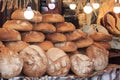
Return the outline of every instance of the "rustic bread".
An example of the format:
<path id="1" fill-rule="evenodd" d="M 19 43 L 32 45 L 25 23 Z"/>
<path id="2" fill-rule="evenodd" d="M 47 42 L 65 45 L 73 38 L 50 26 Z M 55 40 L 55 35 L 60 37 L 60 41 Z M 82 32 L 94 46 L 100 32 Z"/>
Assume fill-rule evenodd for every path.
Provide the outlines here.
<path id="1" fill-rule="evenodd" d="M 46 53 L 47 59 L 48 57 L 48 62 L 47 73 L 52 76 L 66 76 L 68 73 L 70 69 L 71 64 L 70 61 L 70 60 L 67 54 L 62 50 L 58 48 L 50 48 Z"/>
<path id="2" fill-rule="evenodd" d="M 42 50 L 39 46 L 33 45 L 31 45 L 27 47 L 20 52 L 20 54 L 22 57 L 24 61 L 23 72 L 24 74 L 30 77 L 40 77 L 46 72 L 47 66 L 47 58 L 44 51 L 43 52 L 43 48 Z"/>
<path id="3" fill-rule="evenodd" d="M 4 78 L 8 79 L 14 77 L 18 76 L 21 72 L 23 67 L 23 60 L 18 53 L 13 52 L 13 51 L 6 47 L 2 47 L 1 49 L 0 47 L 0 69 L 1 77 Z"/>
<path id="4" fill-rule="evenodd" d="M 33 27 L 31 23 L 27 21 L 23 20 L 8 20 L 3 24 L 3 28 L 12 29 L 14 29 L 18 31 L 31 31 Z"/>
<path id="5" fill-rule="evenodd" d="M 19 32 L 15 30 L 11 29 L 0 28 L 0 40 L 3 41 L 17 41 L 21 40 L 21 36 Z"/>

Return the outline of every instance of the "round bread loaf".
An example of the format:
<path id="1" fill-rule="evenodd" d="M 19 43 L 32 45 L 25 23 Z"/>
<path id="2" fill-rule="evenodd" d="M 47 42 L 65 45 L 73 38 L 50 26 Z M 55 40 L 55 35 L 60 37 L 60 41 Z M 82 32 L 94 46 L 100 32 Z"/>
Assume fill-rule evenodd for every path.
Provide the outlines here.
<path id="1" fill-rule="evenodd" d="M 75 40 L 75 43 L 77 47 L 78 48 L 82 48 L 87 47 L 93 44 L 93 42 L 94 42 L 92 38 L 88 37 L 86 38 L 77 40 L 76 42 Z"/>
<path id="2" fill-rule="evenodd" d="M 111 46 L 109 42 L 94 42 L 93 45 L 99 45 L 103 47 L 108 50 L 112 49 L 111 48 Z"/>
<path id="3" fill-rule="evenodd" d="M 60 22 L 64 22 L 65 20 L 63 16 L 59 14 L 43 14 L 42 17 L 42 22 L 46 22 L 55 23 Z"/>
<path id="4" fill-rule="evenodd" d="M 100 25 L 96 24 L 92 24 L 88 26 L 84 26 L 81 30 L 84 32 L 88 33 L 93 40 L 98 41 L 108 41 L 112 40 L 112 36 L 108 33 L 107 29 Z"/>
<path id="5" fill-rule="evenodd" d="M 22 33 L 22 40 L 26 42 L 43 42 L 45 38 L 45 35 L 43 33 L 35 31 L 29 31 L 31 32 L 26 32 Z"/>
<path id="6" fill-rule="evenodd" d="M 76 29 L 75 25 L 70 22 L 62 22 L 64 23 L 59 23 L 55 25 L 56 27 L 57 32 L 70 32 L 75 30 Z"/>
<path id="7" fill-rule="evenodd" d="M 27 21 L 23 20 L 8 20 L 3 24 L 3 28 L 12 29 L 14 29 L 18 31 L 28 31 L 32 30 L 33 27 L 31 23 Z"/>
<path id="8" fill-rule="evenodd" d="M 92 73 L 94 68 L 93 63 L 91 59 L 85 55 L 78 53 L 80 54 L 77 53 L 75 54 L 74 54 L 70 56 L 71 64 L 71 69 L 77 76 L 82 77 L 86 77 L 90 75 Z"/>
<path id="9" fill-rule="evenodd" d="M 38 23 L 40 24 L 35 24 L 33 28 L 34 29 L 32 30 L 39 31 L 46 33 L 51 33 L 56 32 L 56 28 L 53 24 L 47 23 Z"/>
<path id="10" fill-rule="evenodd" d="M 68 41 L 74 41 L 82 38 L 86 38 L 87 37 L 87 33 L 84 32 L 79 29 L 74 30 L 76 31 L 65 33 L 66 36 Z"/>
<path id="11" fill-rule="evenodd" d="M 72 52 L 77 50 L 77 47 L 75 43 L 73 42 L 72 42 L 68 41 L 70 42 L 65 42 L 57 43 L 53 44 L 56 45 L 54 46 L 61 49 L 66 52 Z"/>
<path id="12" fill-rule="evenodd" d="M 109 52 L 103 47 L 99 45 L 92 45 L 88 47 L 86 51 L 87 56 L 91 59 L 92 59 L 92 60 L 94 63 L 95 70 L 96 70 L 99 71 L 97 70 L 102 70 L 106 68 L 108 64 L 108 60 Z"/>
<path id="13" fill-rule="evenodd" d="M 56 42 L 63 42 L 67 41 L 67 40 L 66 36 L 62 33 L 50 33 L 52 34 L 47 34 L 46 37 L 47 39 L 55 43 Z"/>
<path id="14" fill-rule="evenodd" d="M 47 51 L 49 49 L 54 47 L 53 43 L 50 41 L 44 41 L 40 43 L 35 44 L 39 46 L 44 50 Z"/>
<path id="15" fill-rule="evenodd" d="M 19 32 L 15 30 L 11 29 L 0 28 L 0 40 L 3 41 L 17 41 L 21 40 L 21 36 Z"/>
<path id="16" fill-rule="evenodd" d="M 30 45 L 24 49 L 20 52 L 20 54 L 22 57 L 24 61 L 23 72 L 24 74 L 30 77 L 39 77 L 43 75 L 46 71 L 47 65 L 47 58 L 44 51 L 43 52 L 43 48 L 42 50 L 39 46 L 34 45 Z"/>
<path id="17" fill-rule="evenodd" d="M 11 19 L 16 19 L 29 20 L 24 17 L 24 13 L 26 9 L 26 8 L 22 9 L 18 9 L 13 12 L 11 16 Z M 42 16 L 40 12 L 38 11 L 33 10 L 34 16 L 33 18 L 28 21 L 37 22 L 41 22 L 42 20 Z"/>
<path id="18" fill-rule="evenodd" d="M 15 53 L 8 48 L 4 47 L 2 48 L 0 48 L 0 73 L 2 78 L 6 78 L 7 79 L 17 76 L 21 73 L 23 66 L 23 60 L 18 53 Z"/>
<path id="19" fill-rule="evenodd" d="M 15 52 L 19 52 L 28 46 L 29 44 L 23 41 L 13 41 L 9 42 L 6 42 L 5 45 L 7 47 L 10 49 Z"/>
<path id="20" fill-rule="evenodd" d="M 48 62 L 47 73 L 52 76 L 66 76 L 68 73 L 70 69 L 71 63 L 70 65 L 70 60 L 67 54 L 62 50 L 58 48 L 50 48 L 46 53 L 47 59 L 48 57 Z"/>

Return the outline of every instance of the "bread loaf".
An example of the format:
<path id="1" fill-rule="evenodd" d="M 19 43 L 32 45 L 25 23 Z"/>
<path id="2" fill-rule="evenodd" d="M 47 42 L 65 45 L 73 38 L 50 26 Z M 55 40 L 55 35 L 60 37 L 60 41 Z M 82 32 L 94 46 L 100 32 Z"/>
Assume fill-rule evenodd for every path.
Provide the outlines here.
<path id="1" fill-rule="evenodd" d="M 78 53 L 80 54 L 77 53 L 75 54 L 74 54 L 70 57 L 71 63 L 71 70 L 79 77 L 80 77 L 84 78 L 88 76 L 92 73 L 94 68 L 93 63 L 91 59 L 85 55 Z"/>
<path id="2" fill-rule="evenodd" d="M 13 12 L 11 16 L 11 19 L 19 19 L 22 20 L 20 19 L 24 20 L 28 20 L 24 17 L 24 13 L 26 9 L 26 8 L 22 9 L 18 9 Z M 42 16 L 40 12 L 38 11 L 33 10 L 34 16 L 33 18 L 28 21 L 37 22 L 41 22 L 42 20 Z"/>
<path id="3" fill-rule="evenodd" d="M 65 20 L 63 16 L 59 14 L 43 14 L 42 17 L 42 22 L 48 22 L 53 23 L 64 22 Z"/>
<path id="4" fill-rule="evenodd" d="M 33 27 L 31 23 L 27 21 L 21 20 L 8 20 L 3 24 L 3 28 L 12 29 L 14 29 L 18 31 L 28 31 L 32 30 Z"/>
<path id="5" fill-rule="evenodd" d="M 15 30 L 10 29 L 0 28 L 0 40 L 3 41 L 17 41 L 21 40 L 21 36 L 19 32 Z"/>
<path id="6" fill-rule="evenodd" d="M 87 37 L 87 33 L 84 32 L 79 29 L 74 30 L 76 31 L 65 33 L 66 36 L 68 41 L 73 41 L 83 38 Z"/>
<path id="7" fill-rule="evenodd" d="M 8 48 L 4 47 L 2 48 L 0 48 L 0 69 L 1 77 L 4 78 L 8 79 L 19 75 L 21 73 L 23 66 L 23 60 L 18 53 L 15 53 Z"/>
<path id="8" fill-rule="evenodd" d="M 38 31 L 40 31 L 46 33 L 51 33 L 56 32 L 56 28 L 53 24 L 47 23 L 37 23 L 39 24 L 35 24 L 33 28 L 33 30 Z"/>
<path id="9" fill-rule="evenodd" d="M 29 31 L 31 32 L 26 32 L 22 33 L 22 40 L 26 42 L 43 42 L 45 38 L 45 35 L 43 33 L 35 31 Z"/>
<path id="10" fill-rule="evenodd" d="M 49 49 L 54 47 L 53 43 L 50 41 L 44 41 L 40 43 L 35 44 L 39 46 L 44 50 L 47 51 Z"/>
<path id="11" fill-rule="evenodd" d="M 84 48 L 89 46 L 93 44 L 93 42 L 94 42 L 92 38 L 88 37 L 86 38 L 77 40 L 76 42 L 75 40 L 75 43 L 78 49 L 79 48 Z"/>
<path id="12" fill-rule="evenodd" d="M 72 52 L 77 50 L 77 47 L 75 43 L 73 42 L 72 42 L 68 41 L 70 42 L 65 42 L 57 43 L 53 44 L 56 45 L 54 46 L 61 49 L 66 52 Z"/>
<path id="13" fill-rule="evenodd" d="M 103 47 L 99 45 L 92 45 L 88 47 L 86 51 L 87 56 L 91 59 L 92 59 L 92 60 L 94 63 L 95 70 L 100 71 L 98 70 L 102 70 L 106 68 L 108 64 L 108 58 L 109 54 L 108 50 L 107 50 Z"/>
<path id="14" fill-rule="evenodd" d="M 75 25 L 69 22 L 62 22 L 64 23 L 59 23 L 55 25 L 57 30 L 57 32 L 70 32 L 75 30 L 76 29 Z"/>
<path id="15" fill-rule="evenodd" d="M 29 44 L 23 41 L 13 41 L 9 42 L 6 42 L 5 45 L 7 47 L 10 49 L 15 52 L 19 52 L 28 46 Z"/>
<path id="16" fill-rule="evenodd" d="M 47 59 L 48 57 L 48 62 L 47 73 L 52 76 L 66 76 L 68 73 L 70 69 L 71 63 L 70 65 L 70 60 L 66 53 L 62 50 L 58 48 L 50 48 L 46 53 Z"/>
<path id="17" fill-rule="evenodd" d="M 46 39 L 47 39 L 55 43 L 56 42 L 63 42 L 67 41 L 67 40 L 66 36 L 62 33 L 52 33 L 50 34 L 46 34 Z"/>
<path id="18" fill-rule="evenodd" d="M 20 52 L 20 54 L 22 57 L 24 61 L 23 72 L 24 74 L 30 77 L 40 77 L 46 72 L 47 66 L 47 58 L 44 51 L 43 52 L 43 48 L 42 50 L 39 46 L 33 45 L 31 45 L 27 47 Z"/>

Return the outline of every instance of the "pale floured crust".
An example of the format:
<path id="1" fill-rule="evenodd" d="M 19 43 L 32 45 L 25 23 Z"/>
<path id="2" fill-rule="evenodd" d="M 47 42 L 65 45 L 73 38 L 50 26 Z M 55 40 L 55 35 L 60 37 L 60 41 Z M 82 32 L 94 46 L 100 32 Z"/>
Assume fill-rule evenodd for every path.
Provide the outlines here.
<path id="1" fill-rule="evenodd" d="M 27 47 L 20 52 L 20 54 L 22 57 L 24 61 L 23 71 L 25 75 L 32 77 L 39 77 L 43 75 L 46 71 L 47 65 L 47 58 L 44 51 L 43 52 L 43 48 L 42 50 L 39 46 L 33 45 L 31 45 Z"/>
<path id="2" fill-rule="evenodd" d="M 74 54 L 70 57 L 71 63 L 71 69 L 77 76 L 82 77 L 86 77 L 90 75 L 93 71 L 94 68 L 93 63 L 91 59 L 85 55 L 78 53 L 80 54 L 77 53 L 75 54 Z"/>
<path id="3" fill-rule="evenodd" d="M 23 60 L 18 53 L 15 53 L 9 49 L 5 47 L 4 48 L 0 48 L 0 69 L 1 77 L 4 78 L 8 79 L 19 75 L 21 73 L 23 66 Z"/>
<path id="4" fill-rule="evenodd" d="M 70 69 L 70 64 L 71 66 L 70 61 L 70 60 L 66 53 L 62 50 L 58 48 L 50 48 L 46 53 L 47 59 L 48 57 L 48 62 L 47 73 L 52 76 L 66 76 L 68 73 Z"/>
<path id="5" fill-rule="evenodd" d="M 103 47 L 99 45 L 92 45 L 88 47 L 86 51 L 87 56 L 91 59 L 92 59 L 92 60 L 94 63 L 95 70 L 98 70 L 96 71 L 101 70 L 102 70 L 106 68 L 108 64 L 108 58 L 109 54 L 108 50 L 107 50 Z"/>

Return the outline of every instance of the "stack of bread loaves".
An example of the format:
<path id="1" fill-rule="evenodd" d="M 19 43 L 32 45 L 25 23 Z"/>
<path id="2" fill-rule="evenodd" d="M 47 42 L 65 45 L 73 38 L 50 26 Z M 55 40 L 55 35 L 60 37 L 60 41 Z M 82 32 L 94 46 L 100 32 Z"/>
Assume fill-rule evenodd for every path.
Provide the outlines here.
<path id="1" fill-rule="evenodd" d="M 23 14 L 24 10 L 25 9 L 21 9 L 14 11 L 11 16 L 11 20 L 7 20 L 4 24 L 2 28 L 0 28 L 0 52 L 3 54 L 0 54 L 0 65 L 0 69 L 1 77 L 6 78 L 10 78 L 19 75 L 23 70 L 23 72 L 26 76 L 33 77 L 40 77 L 46 73 L 47 74 L 53 76 L 67 76 L 70 70 L 76 75 L 80 77 L 86 77 L 90 75 L 95 71 L 93 70 L 102 70 L 107 66 L 108 62 L 108 53 L 109 53 L 107 49 L 111 49 L 109 45 L 107 45 L 107 41 L 109 41 L 112 39 L 111 37 L 105 29 L 100 26 L 96 25 L 91 25 L 89 29 L 89 27 L 85 27 L 84 29 L 76 29 L 75 25 L 70 22 L 66 22 L 63 16 L 59 14 L 40 14 L 39 12 L 35 11 L 34 12 L 34 18 L 30 20 L 25 19 Z M 84 50 L 79 50 L 77 49 L 86 49 Z M 9 67 L 9 70 L 5 69 Z M 104 43 L 106 45 L 103 47 Z M 99 33 L 102 32 L 103 30 L 103 33 Z"/>

